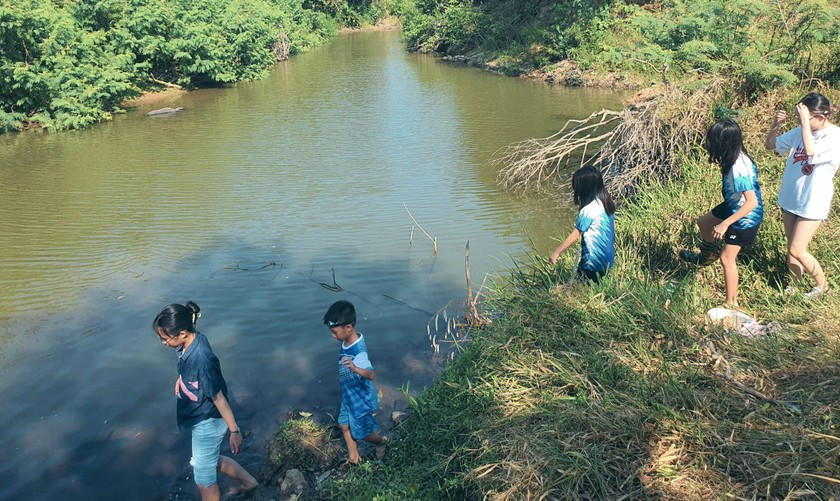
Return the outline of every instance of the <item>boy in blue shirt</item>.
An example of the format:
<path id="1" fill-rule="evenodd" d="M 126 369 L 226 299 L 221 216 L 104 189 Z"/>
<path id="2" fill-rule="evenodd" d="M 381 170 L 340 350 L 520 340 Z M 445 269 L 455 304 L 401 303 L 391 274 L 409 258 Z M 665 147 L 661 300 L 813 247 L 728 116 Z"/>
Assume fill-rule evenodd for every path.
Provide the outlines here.
<path id="1" fill-rule="evenodd" d="M 368 357 L 365 340 L 362 334 L 356 331 L 356 313 L 352 303 L 341 300 L 330 306 L 323 319 L 324 323 L 330 330 L 334 338 L 341 342 L 338 364 L 339 378 L 341 386 L 342 400 L 338 420 L 339 427 L 342 431 L 348 450 L 348 463 L 355 465 L 361 462 L 356 440 L 362 440 L 377 445 L 377 457 L 381 458 L 384 453 L 384 445 L 389 438 L 378 435 L 378 426 L 373 416 L 379 405 L 379 396 L 373 383 L 375 373 Z"/>

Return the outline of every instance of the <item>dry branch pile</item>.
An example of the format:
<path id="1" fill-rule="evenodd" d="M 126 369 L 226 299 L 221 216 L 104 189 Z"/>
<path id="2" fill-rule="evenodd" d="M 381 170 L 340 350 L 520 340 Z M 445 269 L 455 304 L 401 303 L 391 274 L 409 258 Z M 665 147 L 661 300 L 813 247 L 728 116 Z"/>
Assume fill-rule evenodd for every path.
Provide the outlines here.
<path id="1" fill-rule="evenodd" d="M 562 130 L 547 138 L 528 140 L 506 147 L 491 162 L 500 167 L 500 185 L 513 190 L 542 189 L 556 180 L 558 174 L 573 166 L 595 165 L 603 171 L 612 195 L 617 198 L 630 193 L 640 180 L 666 180 L 680 175 L 678 160 L 683 153 L 700 144 L 706 129 L 713 119 L 712 104 L 719 100 L 724 91 L 723 81 L 715 80 L 693 91 L 685 91 L 672 86 L 650 90 L 644 95 L 637 95 L 636 102 L 626 105 L 622 111 L 601 110 L 582 120 L 569 120 Z"/>

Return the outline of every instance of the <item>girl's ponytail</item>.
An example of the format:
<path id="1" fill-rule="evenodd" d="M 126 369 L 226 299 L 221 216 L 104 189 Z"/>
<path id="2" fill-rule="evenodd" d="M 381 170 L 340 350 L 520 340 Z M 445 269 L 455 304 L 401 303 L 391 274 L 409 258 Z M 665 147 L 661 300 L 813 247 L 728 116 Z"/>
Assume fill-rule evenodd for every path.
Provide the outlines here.
<path id="1" fill-rule="evenodd" d="M 201 315 L 199 306 L 195 303 L 189 300 L 184 307 L 190 312 L 191 316 L 191 321 L 194 332 L 195 330 L 195 326 L 198 319 Z"/>
<path id="2" fill-rule="evenodd" d="M 608 190 L 604 186 L 599 193 L 598 197 L 601 201 L 608 215 L 613 215 L 615 212 L 615 204 Z"/>
<path id="3" fill-rule="evenodd" d="M 170 337 L 177 336 L 181 331 L 185 331 L 189 333 L 196 333 L 195 325 L 200 315 L 200 309 L 198 305 L 192 301 L 188 301 L 186 305 L 174 304 L 166 305 L 153 321 L 153 330 L 163 333 Z"/>

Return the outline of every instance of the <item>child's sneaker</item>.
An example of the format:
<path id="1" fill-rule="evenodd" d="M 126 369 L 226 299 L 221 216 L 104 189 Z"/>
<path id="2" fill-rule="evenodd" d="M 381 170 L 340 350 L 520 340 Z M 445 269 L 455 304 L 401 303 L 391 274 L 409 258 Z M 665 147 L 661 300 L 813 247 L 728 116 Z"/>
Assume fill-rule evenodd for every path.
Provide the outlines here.
<path id="1" fill-rule="evenodd" d="M 679 250 L 679 258 L 686 262 L 700 266 L 706 266 L 714 262 L 720 257 L 720 247 L 718 244 L 701 241 L 699 245 L 700 249 L 700 252 L 696 252 L 685 249 Z"/>
<path id="2" fill-rule="evenodd" d="M 700 266 L 704 266 L 710 263 L 709 256 L 704 254 L 700 252 L 696 252 L 685 249 L 681 249 L 679 252 L 679 258 L 683 261 L 692 264 Z"/>
<path id="3" fill-rule="evenodd" d="M 806 301 L 809 300 L 815 300 L 819 298 L 824 292 L 823 288 L 818 287 L 814 287 L 811 292 L 804 294 L 804 298 Z"/>

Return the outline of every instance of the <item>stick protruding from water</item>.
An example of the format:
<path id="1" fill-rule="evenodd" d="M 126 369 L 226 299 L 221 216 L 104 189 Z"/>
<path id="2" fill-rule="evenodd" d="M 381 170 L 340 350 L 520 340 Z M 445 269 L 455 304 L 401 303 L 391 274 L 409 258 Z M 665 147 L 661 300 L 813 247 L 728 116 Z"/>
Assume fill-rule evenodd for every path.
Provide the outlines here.
<path id="1" fill-rule="evenodd" d="M 435 255 L 437 254 L 437 239 L 431 236 L 416 220 L 407 207 L 404 202 L 404 207 L 409 216 L 418 228 L 432 241 Z"/>

